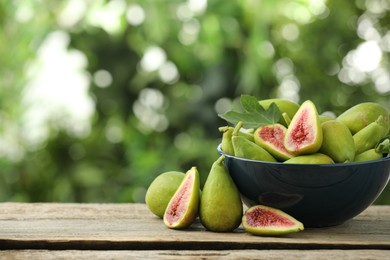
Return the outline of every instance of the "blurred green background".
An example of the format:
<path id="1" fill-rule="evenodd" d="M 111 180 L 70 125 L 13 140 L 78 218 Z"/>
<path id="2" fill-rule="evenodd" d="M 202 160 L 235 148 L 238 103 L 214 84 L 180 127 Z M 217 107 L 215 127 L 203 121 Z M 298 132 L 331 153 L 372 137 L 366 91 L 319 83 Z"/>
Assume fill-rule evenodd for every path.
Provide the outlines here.
<path id="1" fill-rule="evenodd" d="M 330 1 L 322 0 L 243 0 L 237 1 L 209 0 L 111 0 L 78 0 L 58 1 L 0 0 L 0 201 L 117 202 L 142 202 L 148 185 L 160 173 L 170 170 L 186 171 L 192 166 L 198 166 L 203 183 L 213 161 L 217 158 L 216 147 L 222 137 L 217 128 L 226 124 L 217 115 L 237 106 L 241 94 L 250 94 L 262 99 L 274 97 L 289 99 L 300 103 L 307 99 L 314 101 L 320 113 L 331 111 L 337 114 L 358 103 L 365 101 L 379 102 L 390 110 L 390 75 L 389 71 L 390 31 L 390 2 L 385 0 Z M 388 185 L 376 204 L 390 204 L 390 189 Z"/>

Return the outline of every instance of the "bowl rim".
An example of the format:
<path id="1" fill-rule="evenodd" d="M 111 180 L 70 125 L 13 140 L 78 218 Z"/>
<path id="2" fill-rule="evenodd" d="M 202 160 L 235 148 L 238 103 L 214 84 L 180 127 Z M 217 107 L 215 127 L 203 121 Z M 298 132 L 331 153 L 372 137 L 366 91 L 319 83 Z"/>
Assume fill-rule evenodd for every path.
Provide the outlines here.
<path id="1" fill-rule="evenodd" d="M 307 166 L 316 167 L 333 167 L 331 168 L 339 167 L 354 166 L 371 164 L 375 164 L 381 162 L 390 161 L 390 154 L 388 154 L 382 158 L 374 160 L 358 162 L 339 163 L 329 164 L 306 164 L 290 163 L 278 162 L 274 162 L 255 160 L 244 158 L 237 157 L 223 152 L 221 147 L 222 145 L 221 143 L 217 146 L 217 150 L 219 154 L 224 156 L 230 158 L 236 159 L 242 161 L 260 163 L 265 165 L 284 166 L 292 166 L 309 167 Z"/>

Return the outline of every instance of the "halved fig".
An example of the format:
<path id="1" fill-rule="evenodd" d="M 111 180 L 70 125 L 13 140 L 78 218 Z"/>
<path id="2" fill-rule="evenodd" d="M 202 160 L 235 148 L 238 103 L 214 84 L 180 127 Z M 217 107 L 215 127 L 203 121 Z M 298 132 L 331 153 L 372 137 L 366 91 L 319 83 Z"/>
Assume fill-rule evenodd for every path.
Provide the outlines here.
<path id="1" fill-rule="evenodd" d="M 278 209 L 262 205 L 255 205 L 248 209 L 244 214 L 242 220 L 242 224 L 244 229 L 248 232 L 255 235 L 269 235 L 273 236 L 287 234 L 297 232 L 304 230 L 304 226 L 302 223 L 286 213 Z"/>
<path id="2" fill-rule="evenodd" d="M 322 130 L 318 113 L 316 108 L 313 102 L 307 99 L 300 107 L 294 116 L 286 132 L 286 135 L 284 141 L 284 145 L 289 152 L 295 155 L 309 154 L 317 152 L 320 148 L 322 144 L 323 137 Z"/>
<path id="3" fill-rule="evenodd" d="M 182 182 L 177 190 L 169 202 L 163 217 L 164 223 L 167 227 L 174 229 L 178 229 L 185 228 L 191 225 L 194 221 L 198 214 L 200 198 L 200 188 L 199 175 L 198 171 L 196 167 L 192 167 L 191 169 L 187 171 L 185 176 Z"/>
<path id="4" fill-rule="evenodd" d="M 284 145 L 284 141 L 285 135 L 287 130 L 286 127 L 280 124 L 276 123 L 271 125 L 263 126 L 257 128 L 254 134 L 254 139 L 255 143 L 262 147 L 267 151 L 274 157 L 280 161 L 284 161 L 293 157 L 287 150 Z"/>

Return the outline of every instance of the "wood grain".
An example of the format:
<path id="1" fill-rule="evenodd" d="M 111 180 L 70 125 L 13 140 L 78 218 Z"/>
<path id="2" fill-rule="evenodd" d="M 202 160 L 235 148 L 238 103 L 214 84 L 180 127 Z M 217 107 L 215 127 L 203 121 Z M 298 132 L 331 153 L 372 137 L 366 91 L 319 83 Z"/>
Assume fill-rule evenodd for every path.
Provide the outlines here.
<path id="1" fill-rule="evenodd" d="M 83 260 L 92 259 L 97 260 L 116 259 L 120 260 L 137 259 L 159 259 L 163 260 L 188 259 L 221 259 L 225 260 L 234 259 L 238 259 L 242 260 L 249 259 L 263 259 L 272 260 L 276 259 L 283 260 L 287 259 L 292 260 L 313 260 L 311 259 L 320 260 L 338 259 L 349 260 L 360 260 L 364 259 L 371 260 L 389 259 L 389 251 L 385 250 L 348 250 L 347 252 L 344 250 L 257 250 L 212 250 L 208 251 L 202 250 L 184 250 L 180 251 L 168 250 L 143 250 L 137 251 L 117 250 L 119 251 L 112 250 L 104 251 L 98 250 L 94 251 L 88 250 L 64 250 L 60 251 L 46 250 L 6 250 L 0 252 L 0 259 L 26 260 L 35 259 L 55 260 L 62 259 L 70 260 L 72 259 Z"/>
<path id="2" fill-rule="evenodd" d="M 341 249 L 360 250 L 377 249 L 379 254 L 384 250 L 390 250 L 390 206 L 372 206 L 355 218 L 341 225 L 333 227 L 306 229 L 302 232 L 291 234 L 281 237 L 261 237 L 248 234 L 240 227 L 232 233 L 216 233 L 205 230 L 198 221 L 186 230 L 171 230 L 164 226 L 162 220 L 151 214 L 144 204 L 74 204 L 40 203 L 33 204 L 21 203 L 0 203 L 0 250 L 24 249 L 113 250 L 238 250 L 299 249 L 303 250 L 324 249 L 336 250 Z"/>

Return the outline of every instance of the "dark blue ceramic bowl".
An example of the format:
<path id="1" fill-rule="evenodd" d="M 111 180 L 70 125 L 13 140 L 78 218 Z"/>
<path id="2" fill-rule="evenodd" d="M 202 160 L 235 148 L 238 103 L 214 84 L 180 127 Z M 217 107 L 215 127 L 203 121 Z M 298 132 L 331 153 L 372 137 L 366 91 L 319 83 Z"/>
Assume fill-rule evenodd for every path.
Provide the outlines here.
<path id="1" fill-rule="evenodd" d="M 390 175 L 390 156 L 378 160 L 362 162 L 339 164 L 290 164 L 249 160 L 240 158 L 223 153 L 219 144 L 217 149 L 218 153 L 225 156 L 225 165 L 238 188 L 242 196 L 243 201 L 248 207 L 259 204 L 275 207 L 284 211 L 299 220 L 307 227 L 320 227 L 338 225 L 356 216 L 373 203 L 383 190 L 389 181 Z"/>

